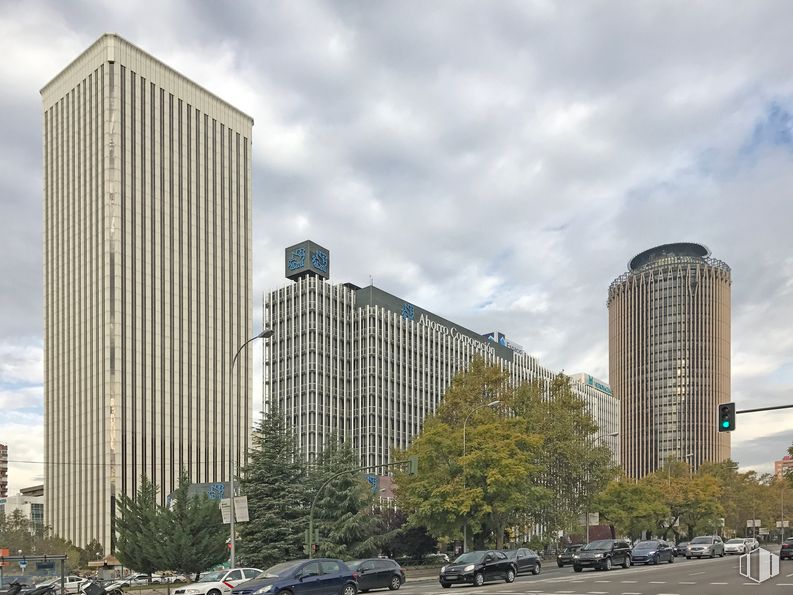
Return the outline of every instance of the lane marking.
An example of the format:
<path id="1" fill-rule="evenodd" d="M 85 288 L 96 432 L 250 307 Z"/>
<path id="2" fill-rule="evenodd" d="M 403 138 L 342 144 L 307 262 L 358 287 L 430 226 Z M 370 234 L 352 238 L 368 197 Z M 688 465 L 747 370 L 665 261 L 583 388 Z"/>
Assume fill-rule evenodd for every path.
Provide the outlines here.
<path id="1" fill-rule="evenodd" d="M 638 583 L 638 581 L 632 580 L 624 580 L 620 582 L 626 584 L 633 584 Z"/>
<path id="2" fill-rule="evenodd" d="M 689 573 L 690 576 L 701 575 L 706 573 L 704 571 L 700 571 L 702 572 Z"/>
<path id="3" fill-rule="evenodd" d="M 724 582 L 711 582 L 710 585 L 727 585 L 730 583 Z"/>
<path id="4" fill-rule="evenodd" d="M 688 581 L 681 581 L 677 584 L 686 585 L 693 585 L 697 584 L 696 582 Z"/>
<path id="5" fill-rule="evenodd" d="M 650 584 L 666 584 L 666 581 L 649 581 Z M 659 595 L 661 595 L 660 593 Z"/>

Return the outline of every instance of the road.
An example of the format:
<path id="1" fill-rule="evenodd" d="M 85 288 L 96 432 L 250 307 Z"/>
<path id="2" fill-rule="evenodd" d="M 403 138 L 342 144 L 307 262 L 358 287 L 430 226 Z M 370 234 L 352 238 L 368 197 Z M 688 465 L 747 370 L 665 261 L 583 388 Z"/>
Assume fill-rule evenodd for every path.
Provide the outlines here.
<path id="1" fill-rule="evenodd" d="M 627 569 L 617 568 L 608 572 L 588 570 L 575 574 L 570 566 L 562 568 L 546 566 L 538 576 L 520 576 L 512 585 L 504 582 L 490 583 L 478 589 L 465 586 L 454 586 L 450 589 L 442 589 L 436 581 L 428 580 L 411 582 L 409 577 L 402 590 L 415 595 L 454 595 L 457 590 L 465 590 L 469 595 L 474 591 L 488 595 L 740 595 L 747 593 L 762 595 L 769 594 L 783 595 L 793 593 L 793 561 L 780 561 L 780 575 L 760 584 L 754 583 L 738 573 L 739 556 L 732 556 L 719 559 L 688 560 L 678 557 L 673 564 L 666 563 L 656 566 L 635 566 Z"/>

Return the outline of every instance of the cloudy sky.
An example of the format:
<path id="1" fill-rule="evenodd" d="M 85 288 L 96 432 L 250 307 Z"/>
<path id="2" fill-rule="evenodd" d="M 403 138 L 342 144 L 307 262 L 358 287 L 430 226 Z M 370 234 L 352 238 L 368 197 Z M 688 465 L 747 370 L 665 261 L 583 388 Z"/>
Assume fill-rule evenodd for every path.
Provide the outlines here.
<path id="1" fill-rule="evenodd" d="M 551 368 L 608 378 L 606 289 L 633 255 L 660 242 L 699 241 L 733 268 L 732 387 L 739 409 L 793 403 L 793 82 L 790 72 L 790 30 L 793 2 L 542 2 L 519 1 L 235 2 L 43 2 L 3 0 L 0 21 L 0 337 L 0 442 L 9 444 L 12 461 L 42 460 L 42 205 L 40 88 L 104 32 L 117 32 L 254 117 L 254 303 L 261 303 L 261 293 L 283 283 L 283 248 L 307 237 L 331 249 L 334 280 L 374 284 L 477 331 L 501 330 Z M 793 412 L 740 416 L 732 456 L 744 466 L 766 471 L 793 441 Z M 40 480 L 41 464 L 11 463 L 10 491 Z"/>

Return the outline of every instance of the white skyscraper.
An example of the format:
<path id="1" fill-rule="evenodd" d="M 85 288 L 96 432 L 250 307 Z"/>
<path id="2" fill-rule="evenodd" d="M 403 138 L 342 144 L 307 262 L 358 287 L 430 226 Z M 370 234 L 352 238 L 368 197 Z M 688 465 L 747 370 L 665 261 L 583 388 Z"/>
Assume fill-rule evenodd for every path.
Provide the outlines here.
<path id="1" fill-rule="evenodd" d="M 56 533 L 82 547 L 94 537 L 110 548 L 115 495 L 134 493 L 144 473 L 159 486 L 162 499 L 172 490 L 181 468 L 187 469 L 195 483 L 228 479 L 229 455 L 228 415 L 234 415 L 236 461 L 247 445 L 252 413 L 250 359 L 243 356 L 231 377 L 231 357 L 251 331 L 251 118 L 118 36 L 105 34 L 41 90 L 43 102 L 46 503 L 48 522 Z"/>

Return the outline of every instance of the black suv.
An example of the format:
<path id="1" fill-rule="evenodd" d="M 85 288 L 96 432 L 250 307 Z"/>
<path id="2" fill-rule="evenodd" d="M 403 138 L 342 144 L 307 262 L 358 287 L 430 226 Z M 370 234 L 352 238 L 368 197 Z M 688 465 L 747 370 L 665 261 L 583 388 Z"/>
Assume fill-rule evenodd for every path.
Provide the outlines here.
<path id="1" fill-rule="evenodd" d="M 781 560 L 788 559 L 793 559 L 793 538 L 788 538 L 784 540 L 781 546 L 779 556 Z"/>
<path id="2" fill-rule="evenodd" d="M 627 569 L 631 564 L 631 548 L 627 541 L 619 539 L 606 539 L 591 542 L 581 548 L 578 553 L 573 556 L 573 568 L 575 572 L 581 572 L 583 568 L 588 567 L 605 570 L 609 570 L 616 565 L 621 565 Z"/>

